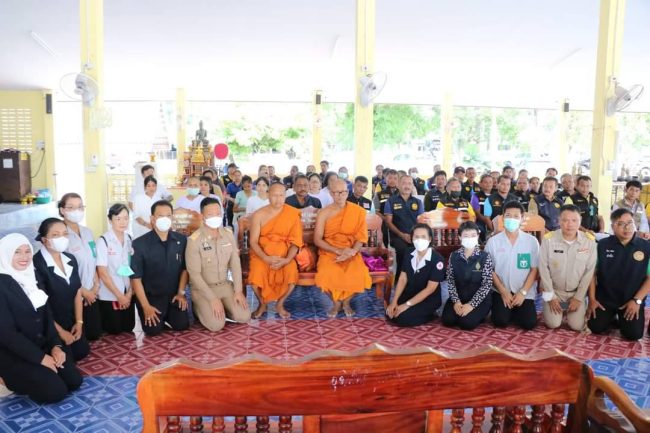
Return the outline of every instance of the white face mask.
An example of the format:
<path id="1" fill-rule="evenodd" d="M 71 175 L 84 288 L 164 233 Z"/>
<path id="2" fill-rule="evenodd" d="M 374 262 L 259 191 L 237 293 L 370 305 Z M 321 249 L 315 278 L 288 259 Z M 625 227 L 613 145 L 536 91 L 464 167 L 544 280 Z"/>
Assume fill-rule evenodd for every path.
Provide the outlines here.
<path id="1" fill-rule="evenodd" d="M 413 179 L 416 179 L 418 176 L 418 172 L 413 172 L 410 174 Z"/>
<path id="2" fill-rule="evenodd" d="M 415 248 L 418 252 L 422 252 L 426 250 L 429 246 L 430 242 L 428 240 L 424 239 L 414 239 L 413 242 Z"/>
<path id="3" fill-rule="evenodd" d="M 187 193 L 190 195 L 195 196 L 199 195 L 200 191 L 200 188 L 196 187 L 188 187 L 187 189 Z"/>
<path id="4" fill-rule="evenodd" d="M 66 237 L 61 237 L 57 238 L 53 238 L 53 239 L 48 238 L 50 247 L 51 248 L 55 251 L 59 252 L 60 253 L 65 251 L 68 247 L 69 243 L 69 239 Z"/>
<path id="5" fill-rule="evenodd" d="M 462 239 L 461 237 L 461 242 L 462 246 L 466 249 L 474 249 L 478 244 L 478 237 L 463 237 Z"/>
<path id="6" fill-rule="evenodd" d="M 84 216 L 84 211 L 77 209 L 78 210 L 71 211 L 66 213 L 66 217 L 70 222 L 78 224 L 79 223 L 83 220 Z"/>
<path id="7" fill-rule="evenodd" d="M 222 226 L 223 220 L 221 216 L 217 216 L 219 217 L 212 217 L 205 219 L 205 223 L 209 228 L 216 229 L 220 228 Z"/>
<path id="8" fill-rule="evenodd" d="M 172 222 L 171 218 L 167 217 L 161 217 L 157 219 L 155 224 L 157 229 L 162 232 L 166 232 L 170 230 L 172 223 Z"/>

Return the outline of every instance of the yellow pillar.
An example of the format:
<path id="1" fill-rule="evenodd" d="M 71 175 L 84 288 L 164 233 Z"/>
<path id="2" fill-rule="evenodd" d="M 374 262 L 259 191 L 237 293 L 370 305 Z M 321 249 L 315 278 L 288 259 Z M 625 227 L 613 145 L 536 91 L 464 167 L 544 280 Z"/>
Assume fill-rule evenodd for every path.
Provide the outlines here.
<path id="1" fill-rule="evenodd" d="M 184 172 L 184 154 L 186 150 L 186 92 L 184 88 L 176 88 L 176 112 L 177 134 L 176 144 L 177 150 L 177 163 L 178 161 L 177 175 L 181 177 Z"/>
<path id="2" fill-rule="evenodd" d="M 98 85 L 98 91 L 92 106 L 83 106 L 83 135 L 85 186 L 86 193 L 84 199 L 86 206 L 86 218 L 87 224 L 97 237 L 107 229 L 107 194 L 108 190 L 102 130 L 91 126 L 91 111 L 103 108 L 103 40 L 104 36 L 103 7 L 103 0 L 80 0 L 81 71 L 95 80 Z"/>
<path id="3" fill-rule="evenodd" d="M 605 220 L 605 227 L 609 230 L 609 211 L 611 207 L 612 185 L 612 173 L 614 169 L 617 125 L 615 116 L 606 116 L 607 100 L 615 94 L 615 83 L 613 78 L 618 76 L 620 64 L 623 35 L 625 8 L 625 0 L 601 0 L 595 88 L 595 96 L 593 112 L 593 126 L 591 160 L 591 176 L 593 180 L 593 192 L 599 199 L 599 210 Z"/>
<path id="4" fill-rule="evenodd" d="M 356 41 L 355 74 L 354 138 L 354 148 L 355 162 L 354 175 L 372 176 L 372 157 L 374 122 L 373 110 L 374 105 L 371 101 L 366 108 L 362 106 L 360 100 L 360 79 L 368 74 L 374 72 L 375 24 L 375 0 L 356 0 Z"/>
<path id="5" fill-rule="evenodd" d="M 569 166 L 567 158 L 569 151 L 567 138 L 568 124 L 568 112 L 565 111 L 565 104 L 568 104 L 568 99 L 563 99 L 560 104 L 558 114 L 558 147 L 557 151 L 558 159 L 558 169 L 561 174 L 569 172 L 573 173 L 572 166 Z"/>
<path id="6" fill-rule="evenodd" d="M 312 135 L 313 139 L 312 152 L 312 162 L 317 169 L 322 158 L 322 126 L 323 122 L 322 117 L 322 105 L 323 99 L 321 90 L 316 90 L 313 95 L 312 101 L 313 115 L 313 120 Z"/>
<path id="7" fill-rule="evenodd" d="M 442 160 L 441 165 L 443 170 L 447 171 L 448 175 L 452 172 L 453 152 L 453 103 L 451 93 L 444 93 L 443 102 L 441 108 L 441 120 L 442 138 L 441 142 Z"/>

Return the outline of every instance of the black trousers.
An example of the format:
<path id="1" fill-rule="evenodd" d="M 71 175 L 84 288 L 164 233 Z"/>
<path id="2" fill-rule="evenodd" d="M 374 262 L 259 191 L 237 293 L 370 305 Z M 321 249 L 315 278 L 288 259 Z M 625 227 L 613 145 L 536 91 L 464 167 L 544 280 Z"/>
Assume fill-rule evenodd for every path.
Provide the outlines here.
<path id="1" fill-rule="evenodd" d="M 146 324 L 143 310 L 139 302 L 136 303 L 143 331 L 149 336 L 159 335 L 164 330 L 165 322 L 169 324 L 172 330 L 177 331 L 185 330 L 189 328 L 189 314 L 188 310 L 182 312 L 177 302 L 171 303 L 173 296 L 152 297 L 148 295 L 147 297 L 150 304 L 161 312 L 159 316 L 160 321 L 156 325 L 150 326 Z"/>
<path id="2" fill-rule="evenodd" d="M 29 363 L 17 358 L 15 362 L 3 367 L 0 371 L 0 375 L 5 382 L 7 387 L 16 393 L 26 395 L 36 403 L 55 403 L 63 400 L 70 392 L 80 388 L 82 381 L 82 377 L 74 362 L 73 355 L 69 347 L 63 347 L 67 357 L 62 369 L 58 369 L 56 373 L 43 365 Z"/>
<path id="3" fill-rule="evenodd" d="M 391 233 L 391 245 L 395 248 L 396 261 L 396 265 L 395 282 L 397 282 L 401 273 L 403 260 L 407 249 L 412 245 L 405 242 L 404 240 L 393 233 Z"/>
<path id="4" fill-rule="evenodd" d="M 92 304 L 88 305 L 84 305 L 83 312 L 84 330 L 84 334 L 87 340 L 94 341 L 100 338 L 103 332 L 102 325 L 99 303 L 98 299 Z"/>
<path id="5" fill-rule="evenodd" d="M 113 307 L 113 301 L 104 301 L 98 300 L 101 317 L 102 327 L 104 331 L 110 334 L 118 334 L 124 332 L 131 332 L 135 326 L 135 311 L 134 302 L 131 302 L 129 308 L 122 310 L 115 310 Z"/>
<path id="6" fill-rule="evenodd" d="M 595 334 L 599 334 L 604 333 L 611 329 L 613 320 L 618 316 L 621 334 L 625 339 L 635 341 L 641 339 L 643 336 L 645 320 L 643 305 L 639 310 L 639 317 L 635 320 L 626 320 L 624 317 L 624 310 L 620 310 L 613 308 L 607 308 L 604 311 L 599 309 L 596 312 L 596 317 L 588 320 L 587 327 Z"/>
<path id="7" fill-rule="evenodd" d="M 90 346 L 86 337 L 82 334 L 81 338 L 68 346 L 70 350 L 75 361 L 78 361 L 84 358 L 89 354 L 90 350 Z"/>
<path id="8" fill-rule="evenodd" d="M 537 315 L 534 300 L 526 299 L 520 306 L 510 309 L 506 307 L 499 292 L 492 292 L 492 311 L 491 315 L 493 326 L 500 328 L 513 324 L 527 330 L 533 329 L 537 323 Z"/>
<path id="9" fill-rule="evenodd" d="M 444 326 L 451 327 L 457 326 L 464 330 L 472 330 L 479 326 L 486 318 L 490 311 L 491 305 L 491 300 L 488 295 L 485 300 L 465 316 L 460 316 L 455 312 L 453 303 L 450 298 L 445 304 L 442 315 L 442 322 Z"/>

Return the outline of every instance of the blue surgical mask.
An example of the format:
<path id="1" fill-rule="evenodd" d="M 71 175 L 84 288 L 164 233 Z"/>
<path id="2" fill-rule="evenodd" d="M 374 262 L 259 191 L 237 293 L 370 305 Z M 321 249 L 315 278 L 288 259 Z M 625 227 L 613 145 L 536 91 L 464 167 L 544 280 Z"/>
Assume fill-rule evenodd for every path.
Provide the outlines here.
<path id="1" fill-rule="evenodd" d="M 519 219 L 509 218 L 504 218 L 504 228 L 509 232 L 514 232 L 518 230 L 520 226 L 521 222 Z"/>
<path id="2" fill-rule="evenodd" d="M 187 189 L 187 193 L 190 195 L 194 196 L 199 195 L 200 191 L 200 188 L 197 187 L 197 188 L 188 187 Z"/>

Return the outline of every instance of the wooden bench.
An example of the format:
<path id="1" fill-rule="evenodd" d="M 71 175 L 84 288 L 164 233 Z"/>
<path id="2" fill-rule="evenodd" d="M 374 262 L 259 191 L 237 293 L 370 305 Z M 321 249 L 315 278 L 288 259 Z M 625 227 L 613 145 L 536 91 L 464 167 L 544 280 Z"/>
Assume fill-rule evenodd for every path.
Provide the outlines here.
<path id="1" fill-rule="evenodd" d="M 180 360 L 165 364 L 146 373 L 138 383 L 137 394 L 144 420 L 143 433 L 179 432 L 186 423 L 181 417 L 190 417 L 190 432 L 223 432 L 225 428 L 224 416 L 234 416 L 234 432 L 247 432 L 247 416 L 257 416 L 256 432 L 269 432 L 271 416 L 279 416 L 279 432 L 290 433 L 293 425 L 292 415 L 301 415 L 303 433 L 416 432 L 439 433 L 447 422 L 452 433 L 464 431 L 500 433 L 545 432 L 586 432 L 600 424 L 621 427 L 599 399 L 605 392 L 630 420 L 638 432 L 650 432 L 650 423 L 614 383 L 594 387 L 593 371 L 588 365 L 556 351 L 550 351 L 541 356 L 527 357 L 508 353 L 492 347 L 460 354 L 449 355 L 426 348 L 390 350 L 374 345 L 364 350 L 352 353 L 325 351 L 291 362 L 273 360 L 260 356 L 251 356 L 207 366 Z M 203 416 L 214 417 L 204 425 Z M 444 415 L 449 408 L 452 415 Z M 464 425 L 467 417 L 470 426 Z"/>
<path id="2" fill-rule="evenodd" d="M 369 242 L 361 248 L 361 252 L 371 256 L 383 258 L 388 270 L 384 271 L 371 271 L 370 276 L 375 287 L 376 297 L 384 297 L 385 303 L 389 302 L 394 276 L 390 270 L 394 260 L 394 254 L 384 246 L 381 228 L 382 220 L 378 215 L 369 213 L 366 218 Z M 244 216 L 238 220 L 238 238 L 242 260 L 242 270 L 245 283 L 248 275 L 250 247 L 248 239 L 248 232 L 250 225 L 249 217 Z M 312 207 L 302 209 L 303 233 L 304 248 L 311 248 L 314 257 L 318 257 L 318 249 L 314 244 L 314 232 L 315 220 L 318 210 Z M 312 270 L 299 272 L 298 286 L 310 286 L 315 285 L 316 268 Z"/>
<path id="3" fill-rule="evenodd" d="M 458 231 L 461 224 L 466 221 L 474 221 L 475 219 L 469 213 L 449 208 L 444 208 L 426 212 L 418 216 L 417 222 L 429 225 L 433 232 L 433 244 L 436 250 L 447 260 L 452 252 L 461 247 Z"/>

